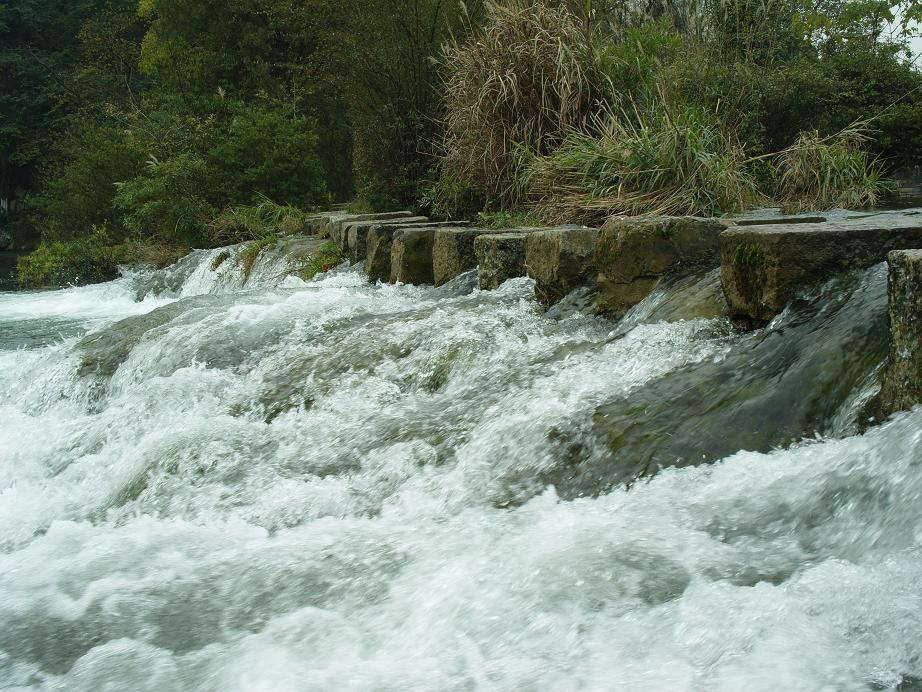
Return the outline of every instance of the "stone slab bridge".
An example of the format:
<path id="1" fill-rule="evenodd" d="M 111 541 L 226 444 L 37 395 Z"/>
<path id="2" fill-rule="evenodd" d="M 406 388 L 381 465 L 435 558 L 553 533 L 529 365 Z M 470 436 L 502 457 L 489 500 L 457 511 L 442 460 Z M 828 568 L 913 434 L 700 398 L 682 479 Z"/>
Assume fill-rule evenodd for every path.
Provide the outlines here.
<path id="1" fill-rule="evenodd" d="M 679 275 L 719 268 L 727 316 L 746 329 L 765 325 L 806 290 L 840 272 L 868 267 L 886 260 L 890 265 L 889 286 L 892 349 L 876 411 L 880 416 L 922 400 L 922 250 L 922 213 L 854 213 L 831 221 L 821 216 L 720 219 L 692 217 L 611 217 L 599 229 L 573 225 L 544 228 L 531 227 L 491 230 L 454 222 L 438 222 L 405 211 L 382 214 L 357 215 L 338 212 L 317 215 L 308 220 L 307 233 L 333 239 L 352 263 L 362 261 L 370 281 L 442 285 L 463 273 L 479 267 L 479 288 L 492 291 L 509 278 L 528 276 L 534 280 L 537 300 L 549 307 L 577 288 L 589 285 L 597 290 L 594 312 L 617 320 L 664 282 Z"/>

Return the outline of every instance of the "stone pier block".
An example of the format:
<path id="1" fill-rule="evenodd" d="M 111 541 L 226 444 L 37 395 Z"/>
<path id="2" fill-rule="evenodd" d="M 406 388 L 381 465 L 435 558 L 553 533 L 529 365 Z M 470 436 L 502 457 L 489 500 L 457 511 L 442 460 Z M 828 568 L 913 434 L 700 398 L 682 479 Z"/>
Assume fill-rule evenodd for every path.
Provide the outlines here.
<path id="1" fill-rule="evenodd" d="M 452 227 L 437 230 L 434 241 L 433 250 L 433 264 L 434 282 L 436 286 L 440 286 L 478 265 L 478 260 L 474 247 L 476 239 L 482 235 L 493 234 L 497 232 L 485 229 Z"/>
<path id="2" fill-rule="evenodd" d="M 889 359 L 883 374 L 881 391 L 878 397 L 875 413 L 882 418 L 899 410 L 907 410 L 922 402 L 922 250 L 901 250 L 888 253 L 888 310 L 890 322 L 890 346 Z"/>
<path id="3" fill-rule="evenodd" d="M 720 262 L 719 235 L 727 227 L 717 220 L 694 217 L 618 217 L 609 218 L 600 230 L 596 251 L 595 263 L 598 268 L 598 293 L 596 312 L 614 318 L 619 318 L 656 288 L 667 275 L 695 268 L 716 267 Z"/>
<path id="4" fill-rule="evenodd" d="M 731 228 L 721 233 L 721 281 L 733 318 L 757 325 L 771 320 L 802 290 L 841 271 L 864 268 L 884 260 L 889 251 L 922 247 L 922 215 L 881 213 L 832 222 L 809 224 L 752 226 Z"/>
<path id="5" fill-rule="evenodd" d="M 598 229 L 574 227 L 560 227 L 527 234 L 526 247 L 526 268 L 528 276 L 535 280 L 535 294 L 539 301 L 545 305 L 552 305 L 580 286 L 588 283 L 595 278 L 597 271 L 595 265 L 596 245 L 599 233 Z"/>
<path id="6" fill-rule="evenodd" d="M 390 281 L 417 285 L 434 283 L 433 260 L 433 246 L 437 228 L 402 228 L 393 237 L 391 255 Z"/>

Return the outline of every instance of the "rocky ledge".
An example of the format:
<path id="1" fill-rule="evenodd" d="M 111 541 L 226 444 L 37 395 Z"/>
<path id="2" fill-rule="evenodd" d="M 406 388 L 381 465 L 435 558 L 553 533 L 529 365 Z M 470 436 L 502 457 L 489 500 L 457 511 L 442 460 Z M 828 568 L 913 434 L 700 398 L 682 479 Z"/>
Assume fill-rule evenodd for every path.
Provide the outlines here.
<path id="1" fill-rule="evenodd" d="M 880 393 L 871 403 L 868 410 L 869 416 L 879 420 L 897 411 L 906 410 L 922 402 L 922 249 L 892 251 L 887 255 L 888 271 L 888 310 L 890 325 L 890 341 L 889 358 L 882 375 Z"/>
<path id="2" fill-rule="evenodd" d="M 794 224 L 771 224 L 729 228 L 720 235 L 721 265 L 721 279 L 733 319 L 754 325 L 765 323 L 774 317 L 806 287 L 829 278 L 837 272 L 867 267 L 884 260 L 889 251 L 922 247 L 922 215 L 893 214 L 859 215 L 840 221 Z"/>

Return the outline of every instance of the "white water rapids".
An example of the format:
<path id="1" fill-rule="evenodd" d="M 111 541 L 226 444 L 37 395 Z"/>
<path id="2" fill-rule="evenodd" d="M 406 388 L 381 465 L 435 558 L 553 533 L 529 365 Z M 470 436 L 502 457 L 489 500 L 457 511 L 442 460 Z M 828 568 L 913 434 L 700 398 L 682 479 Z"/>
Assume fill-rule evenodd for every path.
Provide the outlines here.
<path id="1" fill-rule="evenodd" d="M 572 310 L 544 316 L 524 278 L 489 293 L 475 290 L 470 275 L 440 289 L 367 284 L 359 272 L 342 270 L 307 284 L 265 261 L 245 287 L 232 260 L 212 269 L 218 251 L 195 253 L 170 270 L 133 274 L 107 284 L 39 293 L 0 293 L 0 688 L 83 690 L 911 690 L 922 674 L 922 410 L 902 414 L 860 436 L 851 427 L 874 363 L 841 364 L 824 386 L 849 381 L 838 405 L 813 413 L 806 437 L 765 452 L 737 451 L 714 463 L 668 469 L 632 484 L 591 485 L 614 462 L 606 426 L 612 406 L 684 377 L 702 387 L 772 344 L 804 346 L 803 354 L 768 359 L 758 393 L 749 382 L 719 412 L 661 402 L 668 435 L 698 414 L 691 439 L 726 438 L 770 425 L 814 386 L 793 364 L 847 360 L 862 343 L 781 319 L 761 336 L 741 336 L 714 318 L 662 321 L 655 296 L 619 326 Z M 842 324 L 852 331 L 881 315 L 880 267 L 863 274 L 858 287 L 823 297 L 809 324 Z M 783 390 L 789 399 L 731 426 L 721 419 Z"/>

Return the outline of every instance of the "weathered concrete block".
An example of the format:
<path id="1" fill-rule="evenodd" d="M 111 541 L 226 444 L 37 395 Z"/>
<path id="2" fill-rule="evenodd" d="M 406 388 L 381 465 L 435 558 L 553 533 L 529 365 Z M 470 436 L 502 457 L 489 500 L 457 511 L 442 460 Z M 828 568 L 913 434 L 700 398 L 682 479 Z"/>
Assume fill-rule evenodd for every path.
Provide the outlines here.
<path id="1" fill-rule="evenodd" d="M 544 230 L 528 234 L 526 242 L 526 265 L 527 275 L 535 280 L 535 294 L 539 301 L 546 305 L 552 305 L 580 286 L 595 278 L 596 270 L 594 261 L 597 241 L 599 233 L 598 229 L 571 227 L 564 227 Z"/>
<path id="2" fill-rule="evenodd" d="M 598 268 L 598 289 L 596 311 L 607 316 L 619 318 L 656 288 L 667 274 L 686 268 L 711 266 L 716 267 L 719 263 L 719 235 L 727 227 L 717 220 L 694 217 L 611 217 L 600 230 L 594 262 Z"/>
<path id="3" fill-rule="evenodd" d="M 922 246 L 922 216 L 880 214 L 848 220 L 816 224 L 770 225 L 728 229 L 721 234 L 721 279 L 732 317 L 754 324 L 770 321 L 804 288 L 811 284 L 828 278 L 837 272 L 867 267 L 883 260 L 889 251 Z"/>
<path id="4" fill-rule="evenodd" d="M 341 212 L 334 213 L 326 216 L 319 229 L 319 235 L 332 238 L 343 248 L 343 225 L 349 223 L 363 221 L 389 221 L 409 218 L 414 216 L 412 212 L 404 210 L 404 211 L 361 214 L 352 214 Z"/>
<path id="5" fill-rule="evenodd" d="M 305 220 L 305 226 L 304 230 L 305 234 L 312 235 L 319 233 L 320 228 L 328 219 L 330 212 L 323 212 L 309 216 Z"/>
<path id="6" fill-rule="evenodd" d="M 872 408 L 876 416 L 885 417 L 896 411 L 906 410 L 922 402 L 922 250 L 901 250 L 888 253 L 888 308 L 890 323 L 890 346 L 889 359 L 883 374 L 881 390 Z"/>
<path id="7" fill-rule="evenodd" d="M 478 265 L 478 259 L 474 248 L 476 237 L 497 232 L 485 229 L 450 227 L 437 230 L 435 236 L 433 246 L 433 263 L 434 285 L 440 286 Z"/>
<path id="8" fill-rule="evenodd" d="M 380 219 L 373 220 L 351 221 L 342 223 L 340 232 L 334 231 L 332 238 L 339 244 L 345 256 L 353 263 L 365 258 L 367 250 L 367 238 L 369 229 L 373 226 L 382 223 Z M 410 216 L 400 218 L 392 222 L 401 225 L 420 223 L 428 221 L 426 216 Z"/>
<path id="9" fill-rule="evenodd" d="M 433 265 L 433 248 L 436 228 L 401 228 L 393 237 L 391 256 L 390 279 L 392 283 L 399 282 L 409 284 L 433 284 L 434 280 Z"/>
<path id="10" fill-rule="evenodd" d="M 398 224 L 383 224 L 371 226 L 368 231 L 366 241 L 367 247 L 366 251 L 365 272 L 371 282 L 382 281 L 389 281 L 391 272 L 391 253 L 394 235 L 402 228 Z"/>
<path id="11" fill-rule="evenodd" d="M 394 236 L 400 229 L 435 229 L 449 225 L 449 222 L 420 222 L 406 223 L 400 221 L 387 223 L 373 224 L 367 229 L 365 242 L 366 248 L 364 257 L 365 261 L 365 271 L 371 281 L 389 281 L 391 273 L 391 252 Z"/>
<path id="12" fill-rule="evenodd" d="M 525 266 L 527 233 L 519 231 L 483 234 L 475 238 L 473 248 L 479 270 L 479 287 L 483 290 L 494 290 L 508 279 L 526 276 Z"/>

